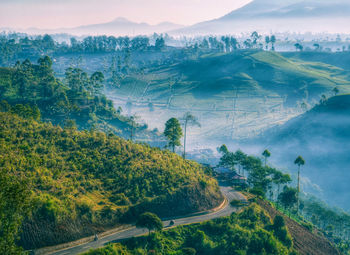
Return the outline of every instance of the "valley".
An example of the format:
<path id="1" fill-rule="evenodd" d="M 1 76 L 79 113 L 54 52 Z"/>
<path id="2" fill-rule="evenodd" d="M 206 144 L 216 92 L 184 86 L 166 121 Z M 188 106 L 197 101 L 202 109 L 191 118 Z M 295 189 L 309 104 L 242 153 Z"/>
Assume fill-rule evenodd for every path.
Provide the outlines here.
<path id="1" fill-rule="evenodd" d="M 350 5 L 347 0 L 244 0 L 215 2 L 207 0 L 171 3 L 167 1 L 89 1 L 15 1 L 5 0 L 0 3 L 0 128 L 0 254 L 9 255 L 150 255 L 350 255 L 350 173 L 350 32 L 348 28 Z"/>

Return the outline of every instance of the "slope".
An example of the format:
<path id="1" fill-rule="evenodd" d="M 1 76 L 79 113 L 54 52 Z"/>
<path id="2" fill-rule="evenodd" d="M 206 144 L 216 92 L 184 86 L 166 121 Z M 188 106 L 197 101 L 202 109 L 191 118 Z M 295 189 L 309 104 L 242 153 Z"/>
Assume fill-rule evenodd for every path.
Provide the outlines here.
<path id="1" fill-rule="evenodd" d="M 0 170 L 5 172 L 9 175 L 22 176 L 30 183 L 28 193 L 31 199 L 31 214 L 24 222 L 20 243 L 25 249 L 46 246 L 71 241 L 106 229 L 120 223 L 133 222 L 139 213 L 145 211 L 152 211 L 163 217 L 185 214 L 200 211 L 218 206 L 223 200 L 216 181 L 205 174 L 205 170 L 198 164 L 184 160 L 175 154 L 146 146 L 131 143 L 115 136 L 93 131 L 78 131 L 73 128 L 62 129 L 58 126 L 38 122 L 32 119 L 29 109 L 19 112 L 28 116 L 24 119 L 13 113 L 16 108 L 12 108 L 7 112 L 0 112 Z"/>
<path id="2" fill-rule="evenodd" d="M 22 104 L 34 105 L 38 107 L 41 113 L 42 120 L 47 121 L 63 126 L 73 122 L 81 129 L 87 129 L 96 128 L 107 132 L 111 132 L 128 139 L 132 125 L 137 131 L 136 138 L 142 141 L 159 145 L 162 139 L 157 132 L 148 131 L 146 126 L 139 125 L 135 123 L 129 118 L 123 115 L 114 108 L 112 101 L 108 100 L 102 92 L 103 82 L 103 73 L 96 72 L 90 76 L 81 69 L 67 69 L 65 78 L 61 80 L 55 77 L 52 67 L 52 60 L 48 57 L 43 57 L 38 60 L 38 64 L 34 64 L 27 60 L 21 63 L 18 62 L 14 68 L 0 68 L 0 101 L 5 100 L 11 105 Z"/>
<path id="3" fill-rule="evenodd" d="M 322 94 L 330 93 L 336 85 L 344 93 L 350 92 L 348 73 L 341 69 L 330 65 L 289 59 L 282 56 L 278 53 L 251 50 L 247 51 L 242 50 L 231 53 L 201 55 L 192 59 L 180 61 L 174 64 L 154 65 L 142 72 L 131 73 L 128 78 L 121 80 L 121 87 L 108 91 L 108 96 L 120 105 L 130 102 L 134 105 L 132 110 L 146 120 L 150 127 L 161 129 L 169 116 L 181 117 L 187 111 L 193 112 L 199 119 L 202 125 L 201 131 L 197 130 L 192 139 L 201 143 L 204 139 L 207 146 L 213 144 L 226 143 L 228 139 L 249 137 L 273 125 L 283 123 L 300 112 L 295 110 L 302 101 L 317 102 Z"/>
<path id="4" fill-rule="evenodd" d="M 291 169 L 295 168 L 292 163 L 297 156 L 301 155 L 305 158 L 306 162 L 305 168 L 302 173 L 304 190 L 311 191 L 324 198 L 332 205 L 336 205 L 348 210 L 350 202 L 348 194 L 349 190 L 348 182 L 350 175 L 348 170 L 350 147 L 350 134 L 349 130 L 350 120 L 350 94 L 333 97 L 297 118 L 293 119 L 281 126 L 267 132 L 262 135 L 262 146 L 271 148 L 271 151 L 274 156 L 275 163 L 281 164 Z M 319 186 L 316 190 L 311 188 L 313 183 Z"/>
<path id="5" fill-rule="evenodd" d="M 309 230 L 303 226 L 302 226 L 293 220 L 280 213 L 267 202 L 259 199 L 258 203 L 267 213 L 273 219 L 278 215 L 283 216 L 285 220 L 288 229 L 293 239 L 294 244 L 294 248 L 298 251 L 300 255 L 340 255 L 340 252 L 324 237 L 320 235 L 322 234 L 313 233 Z"/>
<path id="6" fill-rule="evenodd" d="M 307 91 L 310 100 L 319 98 L 322 93 L 327 93 L 337 86 L 344 92 L 350 91 L 348 75 L 344 70 L 327 64 L 306 62 L 288 59 L 276 52 L 250 51 L 238 51 L 233 53 L 204 55 L 194 60 L 184 61 L 171 66 L 165 65 L 147 70 L 144 75 L 138 75 L 123 81 L 121 87 L 117 92 L 121 95 L 133 98 L 143 97 L 153 99 L 156 103 L 167 100 L 171 96 L 175 99 L 174 107 L 178 101 L 178 105 L 185 103 L 185 98 L 189 97 L 198 102 L 192 102 L 201 105 L 200 101 L 218 101 L 225 97 L 232 97 L 238 89 L 240 95 L 261 97 L 270 96 L 287 97 L 287 104 L 293 104 L 304 98 L 303 92 Z M 147 85 L 146 93 L 143 92 Z M 192 103 L 187 100 L 187 104 Z"/>

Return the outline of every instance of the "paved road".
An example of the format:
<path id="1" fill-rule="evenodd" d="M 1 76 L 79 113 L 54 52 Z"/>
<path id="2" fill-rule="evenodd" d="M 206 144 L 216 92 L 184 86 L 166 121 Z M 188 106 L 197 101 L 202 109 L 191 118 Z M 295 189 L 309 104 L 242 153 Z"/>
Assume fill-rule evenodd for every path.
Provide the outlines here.
<path id="1" fill-rule="evenodd" d="M 90 242 L 62 250 L 50 253 L 48 254 L 55 255 L 74 255 L 89 251 L 89 250 L 101 247 L 111 242 L 115 242 L 119 240 L 130 238 L 136 236 L 142 235 L 147 233 L 147 230 L 132 227 L 132 228 L 104 237 L 97 241 Z M 193 223 L 201 222 L 216 218 L 230 215 L 233 212 L 237 211 L 237 208 L 233 208 L 228 202 L 223 208 L 215 212 L 191 217 L 176 219 L 174 226 L 183 225 Z M 229 202 L 233 200 L 240 200 L 245 201 L 244 195 L 234 191 L 229 187 L 220 187 L 222 192 L 225 196 Z M 166 221 L 163 221 L 165 228 L 169 227 L 170 220 Z"/>

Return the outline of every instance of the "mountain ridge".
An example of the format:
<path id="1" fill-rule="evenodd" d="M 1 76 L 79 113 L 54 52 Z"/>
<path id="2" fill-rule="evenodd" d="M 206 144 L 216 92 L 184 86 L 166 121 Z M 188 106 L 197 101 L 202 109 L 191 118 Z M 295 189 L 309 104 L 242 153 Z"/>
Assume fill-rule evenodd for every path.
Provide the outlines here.
<path id="1" fill-rule="evenodd" d="M 169 32 L 173 34 L 227 34 L 247 32 L 251 31 L 268 32 L 282 32 L 286 31 L 305 32 L 311 31 L 316 32 L 324 32 L 328 30 L 336 33 L 350 30 L 343 25 L 349 20 L 348 12 L 350 14 L 350 2 L 343 0 L 330 1 L 328 0 L 317 1 L 313 0 L 283 1 L 284 2 L 272 0 L 267 2 L 260 0 L 255 0 L 242 7 L 216 19 L 211 20 L 198 23 L 191 26 Z"/>
<path id="2" fill-rule="evenodd" d="M 134 22 L 124 17 L 117 17 L 111 21 L 102 23 L 90 24 L 67 28 L 47 29 L 42 29 L 33 27 L 24 29 L 15 29 L 7 27 L 5 28 L 1 28 L 1 30 L 8 31 L 13 31 L 24 32 L 32 34 L 42 34 L 47 33 L 49 34 L 66 33 L 74 35 L 85 35 L 89 34 L 94 35 L 123 35 L 144 34 L 163 33 L 167 31 L 172 30 L 179 29 L 184 27 L 183 25 L 177 24 L 170 22 L 165 21 L 154 25 L 149 24 L 145 22 Z"/>

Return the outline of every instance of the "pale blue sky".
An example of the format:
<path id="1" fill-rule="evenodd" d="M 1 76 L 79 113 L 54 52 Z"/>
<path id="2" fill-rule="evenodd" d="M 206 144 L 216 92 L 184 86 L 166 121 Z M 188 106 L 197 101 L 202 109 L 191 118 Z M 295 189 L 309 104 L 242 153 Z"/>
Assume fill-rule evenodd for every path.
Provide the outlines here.
<path id="1" fill-rule="evenodd" d="M 0 0 L 0 27 L 25 28 L 31 27 L 48 28 L 73 27 L 86 24 L 103 23 L 114 19 L 117 17 L 124 17 L 137 22 L 147 22 L 151 24 L 167 21 L 185 25 L 193 24 L 202 21 L 219 17 L 251 1 L 252 0 Z"/>

